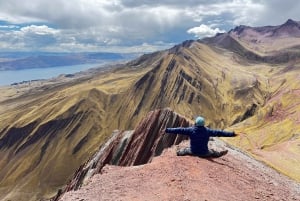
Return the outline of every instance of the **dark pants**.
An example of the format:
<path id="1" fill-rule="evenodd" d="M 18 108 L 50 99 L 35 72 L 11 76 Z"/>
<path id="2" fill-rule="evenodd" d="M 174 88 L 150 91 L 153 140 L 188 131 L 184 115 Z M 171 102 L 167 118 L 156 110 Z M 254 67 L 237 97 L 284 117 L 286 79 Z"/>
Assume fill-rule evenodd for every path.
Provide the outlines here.
<path id="1" fill-rule="evenodd" d="M 211 149 L 205 154 L 198 154 L 192 153 L 191 149 L 189 148 L 191 147 L 186 147 L 188 148 L 183 148 L 177 151 L 177 156 L 183 156 L 187 155 L 196 156 L 204 158 L 217 158 L 222 156 L 226 154 L 227 154 L 228 150 L 220 151 L 216 151 Z"/>

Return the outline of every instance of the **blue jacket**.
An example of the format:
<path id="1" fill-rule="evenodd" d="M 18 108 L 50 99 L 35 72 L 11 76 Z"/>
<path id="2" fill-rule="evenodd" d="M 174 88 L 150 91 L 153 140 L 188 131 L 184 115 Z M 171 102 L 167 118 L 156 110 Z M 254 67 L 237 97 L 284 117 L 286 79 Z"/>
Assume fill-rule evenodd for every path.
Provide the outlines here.
<path id="1" fill-rule="evenodd" d="M 192 126 L 194 127 L 190 127 L 184 128 L 183 127 L 177 128 L 169 128 L 165 129 L 166 133 L 180 134 L 187 135 L 190 137 L 190 145 L 192 153 L 197 154 L 206 154 L 208 151 L 208 145 L 209 137 L 234 137 L 236 133 L 232 132 L 228 132 L 220 130 L 215 130 L 202 126 Z"/>

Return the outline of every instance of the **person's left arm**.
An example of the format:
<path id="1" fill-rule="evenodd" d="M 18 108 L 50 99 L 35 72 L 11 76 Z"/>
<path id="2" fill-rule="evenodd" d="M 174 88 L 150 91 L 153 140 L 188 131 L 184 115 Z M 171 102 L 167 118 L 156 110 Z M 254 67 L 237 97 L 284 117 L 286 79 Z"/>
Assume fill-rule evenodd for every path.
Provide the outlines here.
<path id="1" fill-rule="evenodd" d="M 207 130 L 209 133 L 211 137 L 234 137 L 236 136 L 235 132 L 230 131 L 216 130 L 207 128 Z"/>

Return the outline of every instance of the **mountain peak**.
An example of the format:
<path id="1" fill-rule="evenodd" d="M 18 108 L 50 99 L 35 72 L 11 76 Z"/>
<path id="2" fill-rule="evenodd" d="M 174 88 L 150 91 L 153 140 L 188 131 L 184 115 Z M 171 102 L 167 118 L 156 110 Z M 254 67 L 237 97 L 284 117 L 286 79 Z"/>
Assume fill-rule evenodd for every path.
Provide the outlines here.
<path id="1" fill-rule="evenodd" d="M 241 25 L 239 26 L 237 26 L 233 29 L 228 32 L 230 33 L 231 32 L 235 32 L 239 35 L 247 28 L 249 28 L 249 26 Z"/>
<path id="2" fill-rule="evenodd" d="M 289 19 L 281 26 L 299 26 L 299 23 L 298 22 L 291 19 Z"/>
<path id="3" fill-rule="evenodd" d="M 300 22 L 290 19 L 288 19 L 285 23 L 280 25 L 274 26 L 269 26 L 253 27 L 242 25 L 236 27 L 225 34 L 202 40 L 207 43 L 219 46 L 223 48 L 232 50 L 233 48 L 237 53 L 245 52 L 241 51 L 242 47 L 246 47 L 245 51 L 250 52 L 248 50 L 252 51 L 250 54 L 251 59 L 275 62 L 287 62 L 286 58 L 298 58 L 299 54 L 295 51 L 286 53 L 289 48 L 299 46 L 300 42 L 299 38 L 300 36 Z M 294 56 L 289 56 L 283 55 L 283 57 L 280 55 L 274 55 L 275 52 L 279 54 L 289 54 Z M 237 51 L 235 47 L 239 42 L 239 47 Z M 260 56 L 271 56 L 268 58 L 263 58 Z M 226 37 L 226 34 L 233 37 L 232 38 Z M 245 55 L 248 57 L 248 53 Z M 244 53 L 241 55 L 245 56 Z"/>
<path id="4" fill-rule="evenodd" d="M 299 37 L 300 35 L 300 23 L 296 21 L 289 19 L 288 19 L 285 23 L 279 26 L 278 26 L 273 30 L 272 37 L 283 37 L 281 36 L 288 37 Z"/>

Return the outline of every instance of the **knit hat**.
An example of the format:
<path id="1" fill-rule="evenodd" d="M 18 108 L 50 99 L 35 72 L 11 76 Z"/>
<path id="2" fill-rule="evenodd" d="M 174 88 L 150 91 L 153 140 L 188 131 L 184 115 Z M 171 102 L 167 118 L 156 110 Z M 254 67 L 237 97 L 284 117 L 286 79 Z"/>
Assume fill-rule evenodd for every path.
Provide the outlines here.
<path id="1" fill-rule="evenodd" d="M 198 126 L 204 126 L 205 122 L 205 119 L 203 117 L 199 116 L 198 116 L 195 121 L 195 125 Z"/>

